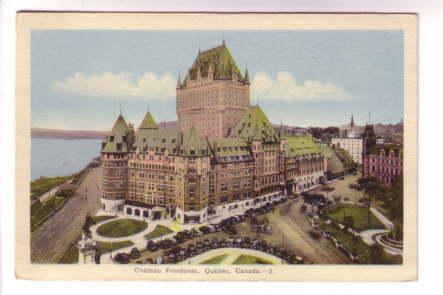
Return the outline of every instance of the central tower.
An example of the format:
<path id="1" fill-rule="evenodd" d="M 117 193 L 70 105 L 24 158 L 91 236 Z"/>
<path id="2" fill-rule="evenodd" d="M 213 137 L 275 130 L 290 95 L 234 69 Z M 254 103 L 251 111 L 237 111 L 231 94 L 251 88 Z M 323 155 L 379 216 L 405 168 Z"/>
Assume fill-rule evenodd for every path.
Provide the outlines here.
<path id="1" fill-rule="evenodd" d="M 219 138 L 226 137 L 232 128 L 239 122 L 249 106 L 250 96 L 250 83 L 247 68 L 244 75 L 241 73 L 224 41 L 222 45 L 205 51 L 199 52 L 191 68 L 189 69 L 183 82 L 178 77 L 177 88 L 177 99 L 176 108 L 181 131 L 185 132 L 189 130 L 193 127 L 198 131 L 201 136 L 211 138 Z"/>

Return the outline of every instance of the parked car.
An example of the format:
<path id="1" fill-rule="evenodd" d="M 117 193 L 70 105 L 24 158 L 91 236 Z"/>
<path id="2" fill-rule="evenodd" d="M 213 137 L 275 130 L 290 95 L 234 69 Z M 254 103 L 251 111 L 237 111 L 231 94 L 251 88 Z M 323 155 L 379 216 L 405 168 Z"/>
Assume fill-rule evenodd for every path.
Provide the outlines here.
<path id="1" fill-rule="evenodd" d="M 116 263 L 124 264 L 128 264 L 130 261 L 130 256 L 126 253 L 119 253 L 114 256 L 114 261 L 118 262 Z"/>
<path id="2" fill-rule="evenodd" d="M 160 249 L 159 248 L 158 246 L 154 241 L 150 240 L 147 243 L 147 250 L 151 252 L 154 252 Z"/>
<path id="3" fill-rule="evenodd" d="M 133 247 L 135 248 L 132 248 L 130 252 L 130 256 L 132 259 L 136 259 L 140 257 L 140 255 L 141 257 L 140 252 L 137 247 Z"/>
<path id="4" fill-rule="evenodd" d="M 204 234 L 209 234 L 211 231 L 210 227 L 206 226 L 203 226 L 198 229 Z"/>

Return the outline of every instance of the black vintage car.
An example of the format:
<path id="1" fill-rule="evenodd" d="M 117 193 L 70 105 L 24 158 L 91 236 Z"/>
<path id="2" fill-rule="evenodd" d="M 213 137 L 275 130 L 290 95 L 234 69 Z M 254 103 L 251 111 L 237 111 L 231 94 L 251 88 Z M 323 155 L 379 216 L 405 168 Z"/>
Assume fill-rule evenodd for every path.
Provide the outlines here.
<path id="1" fill-rule="evenodd" d="M 118 262 L 116 263 L 124 264 L 128 264 L 130 261 L 130 255 L 129 255 L 126 253 L 119 253 L 114 256 L 114 261 Z"/>
<path id="2" fill-rule="evenodd" d="M 140 257 L 141 256 L 139 251 L 137 247 L 135 247 L 131 249 L 130 254 L 131 259 L 136 259 Z"/>

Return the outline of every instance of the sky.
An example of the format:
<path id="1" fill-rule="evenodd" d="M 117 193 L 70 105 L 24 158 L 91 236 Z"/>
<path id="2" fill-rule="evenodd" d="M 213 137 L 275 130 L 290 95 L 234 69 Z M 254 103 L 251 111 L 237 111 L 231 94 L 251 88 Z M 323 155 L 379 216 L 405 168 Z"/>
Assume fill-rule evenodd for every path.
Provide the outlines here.
<path id="1" fill-rule="evenodd" d="M 32 127 L 78 130 L 109 130 L 120 112 L 120 107 L 125 118 L 138 126 L 147 110 L 151 111 L 157 122 L 177 120 L 175 105 L 175 90 L 178 74 L 183 78 L 200 50 L 204 50 L 220 45 L 224 39 L 241 71 L 247 67 L 251 82 L 251 105 L 259 104 L 273 123 L 305 127 L 312 126 L 337 126 L 348 123 L 352 114 L 356 124 L 363 125 L 368 121 L 370 111 L 372 123 L 397 123 L 403 118 L 403 31 L 397 31 L 304 30 L 254 31 L 185 31 L 93 30 L 33 30 L 31 34 L 31 89 Z"/>

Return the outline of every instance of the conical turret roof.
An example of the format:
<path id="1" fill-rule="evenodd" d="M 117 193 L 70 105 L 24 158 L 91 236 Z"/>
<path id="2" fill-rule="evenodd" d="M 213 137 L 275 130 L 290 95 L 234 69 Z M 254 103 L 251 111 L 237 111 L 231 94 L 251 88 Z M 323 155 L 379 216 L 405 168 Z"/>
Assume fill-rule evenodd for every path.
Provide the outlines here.
<path id="1" fill-rule="evenodd" d="M 121 115 L 120 114 L 113 126 L 111 133 L 115 135 L 118 134 L 123 134 L 127 132 L 129 128 L 123 116 Z"/>
<path id="2" fill-rule="evenodd" d="M 139 129 L 158 129 L 158 125 L 156 123 L 151 113 L 148 111 L 145 116 L 139 127 Z"/>
<path id="3" fill-rule="evenodd" d="M 111 131 L 105 138 L 102 144 L 102 152 L 107 153 L 125 153 L 129 151 L 130 147 L 130 143 L 129 139 L 130 129 L 127 124 L 123 116 L 120 114 L 115 122 Z"/>

